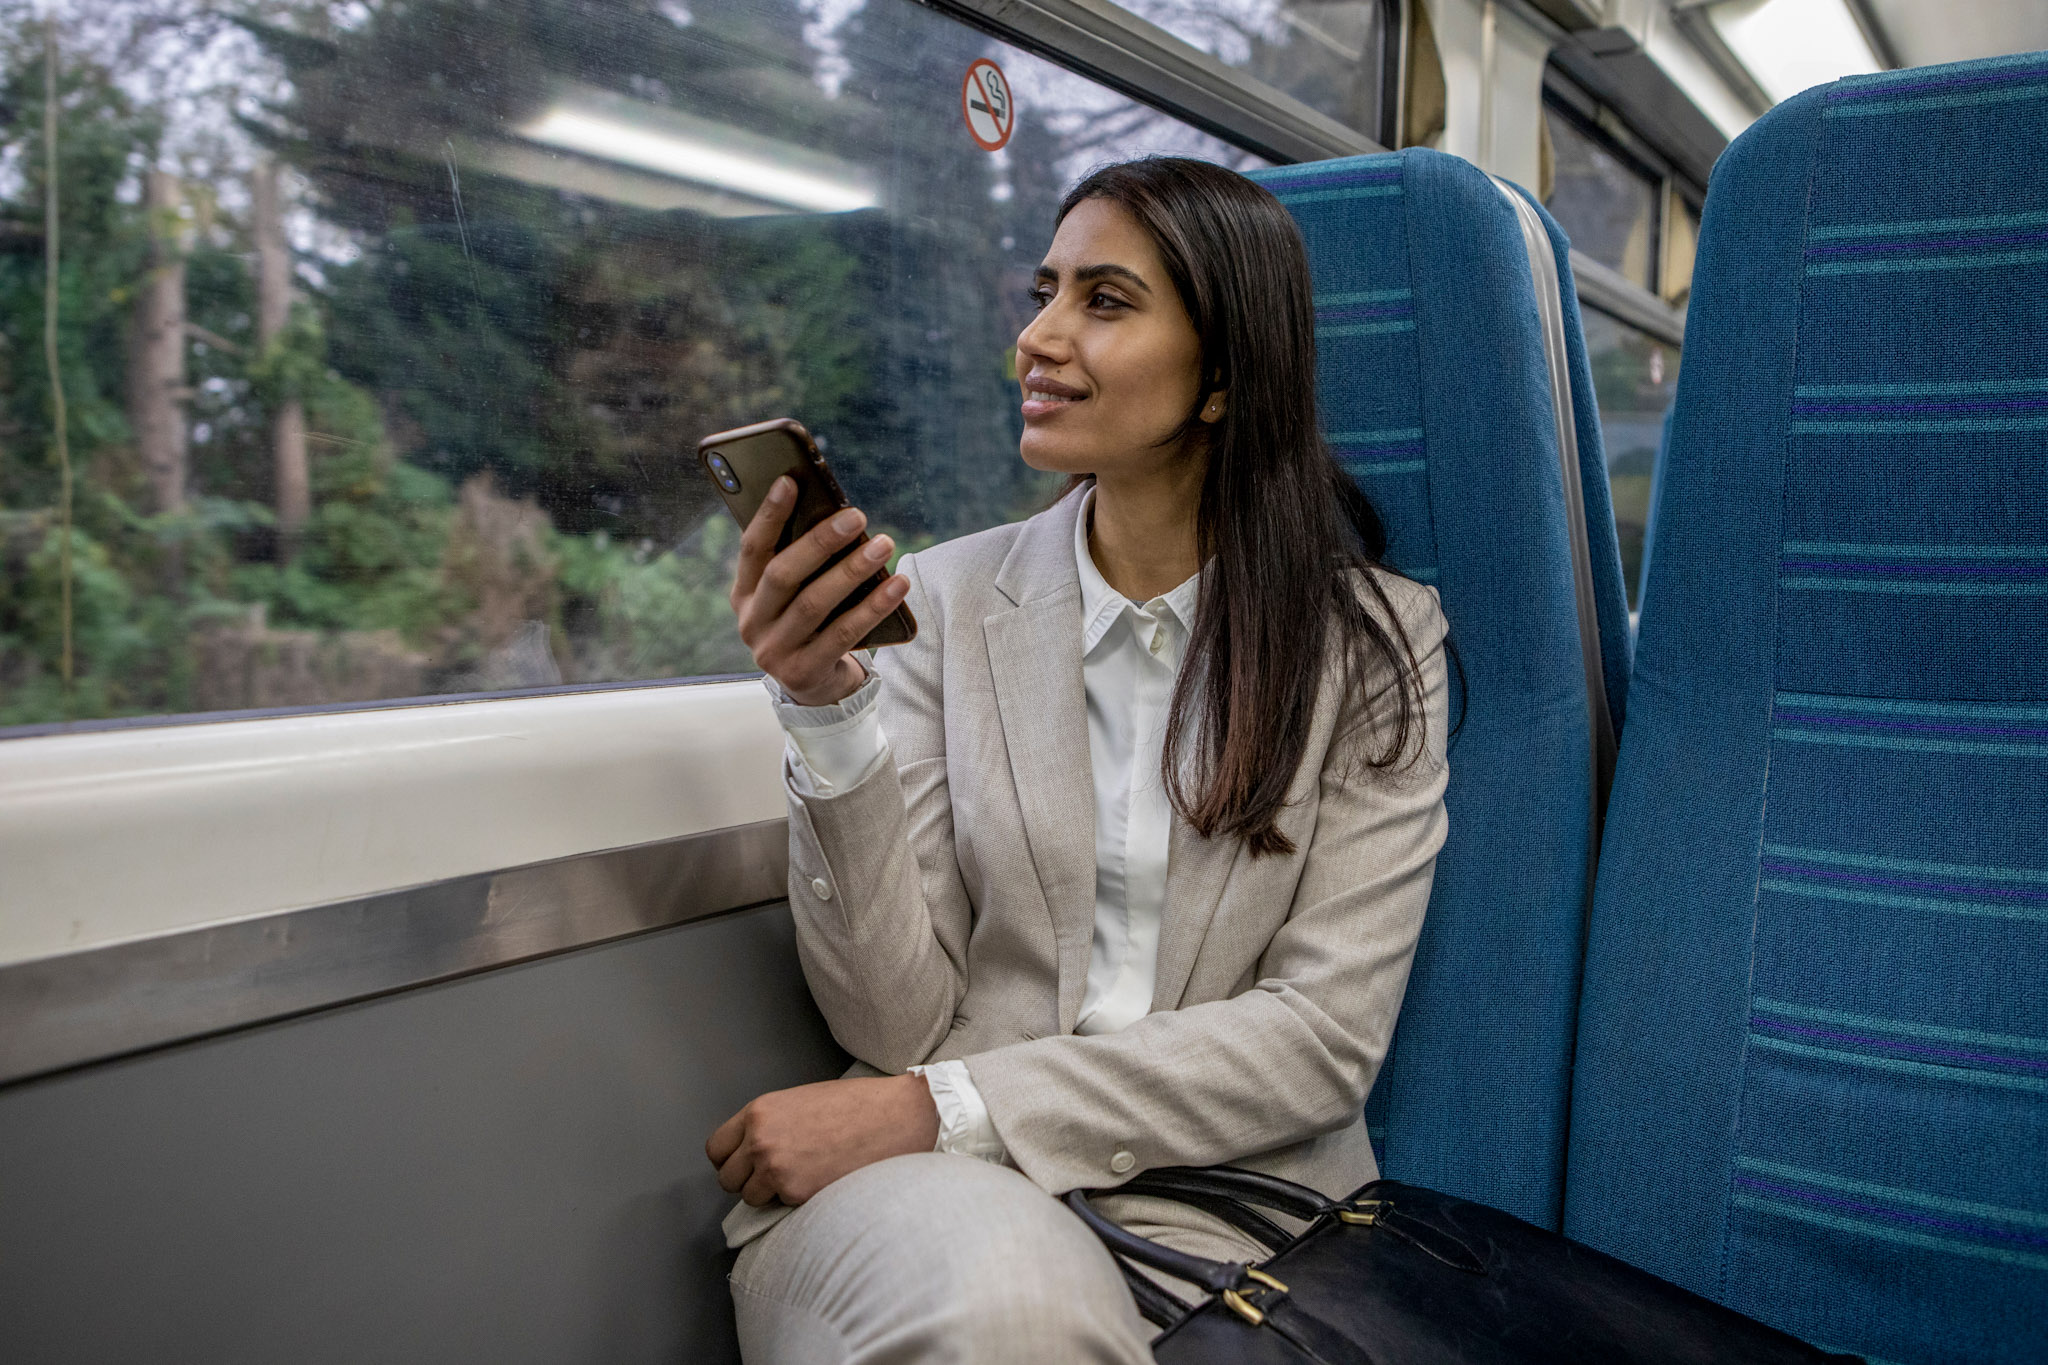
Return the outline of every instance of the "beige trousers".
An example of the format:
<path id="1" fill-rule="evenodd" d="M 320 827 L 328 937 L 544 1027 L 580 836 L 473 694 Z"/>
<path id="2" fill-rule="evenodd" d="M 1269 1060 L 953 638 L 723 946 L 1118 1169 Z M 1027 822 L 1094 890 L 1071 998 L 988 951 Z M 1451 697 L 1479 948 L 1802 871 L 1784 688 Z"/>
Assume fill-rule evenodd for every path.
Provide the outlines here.
<path id="1" fill-rule="evenodd" d="M 748 1365 L 924 1365 L 930 1362 L 1032 1365 L 1055 1362 L 1149 1365 L 1151 1327 L 1139 1316 L 1118 1268 L 1093 1234 L 1067 1209 L 1015 1170 L 959 1155 L 928 1153 L 896 1157 L 861 1169 L 834 1183 L 742 1249 L 731 1277 L 741 1350 Z M 1097 1205 L 1129 1229 L 1184 1251 L 1226 1261 L 1263 1259 L 1265 1250 L 1215 1218 L 1167 1201 L 1116 1195 Z"/>

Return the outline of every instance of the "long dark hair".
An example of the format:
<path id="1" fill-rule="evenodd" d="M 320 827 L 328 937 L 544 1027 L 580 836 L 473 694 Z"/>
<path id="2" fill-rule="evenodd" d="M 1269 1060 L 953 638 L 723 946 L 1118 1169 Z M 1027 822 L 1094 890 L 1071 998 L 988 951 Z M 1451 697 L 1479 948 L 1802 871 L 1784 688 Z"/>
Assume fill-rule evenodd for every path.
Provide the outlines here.
<path id="1" fill-rule="evenodd" d="M 1168 440 L 1206 445 L 1208 461 L 1197 513 L 1197 551 L 1205 565 L 1191 639 L 1169 712 L 1162 777 L 1175 810 L 1205 837 L 1242 836 L 1255 856 L 1294 850 L 1276 823 L 1306 748 L 1320 684 L 1338 650 L 1347 687 L 1390 672 L 1398 684 L 1380 692 L 1386 714 L 1369 718 L 1380 743 L 1366 745 L 1365 763 L 1390 768 L 1421 755 L 1427 721 L 1419 667 L 1410 641 L 1379 578 L 1387 540 L 1384 525 L 1368 499 L 1339 467 L 1317 429 L 1313 298 L 1305 246 L 1292 217 L 1271 193 L 1241 175 L 1200 160 L 1154 157 L 1099 168 L 1074 187 L 1060 204 L 1059 221 L 1086 199 L 1106 199 L 1127 210 L 1152 238 L 1199 338 L 1203 382 L 1181 426 Z M 1199 421 L 1208 394 L 1228 390 L 1224 415 L 1212 425 Z"/>

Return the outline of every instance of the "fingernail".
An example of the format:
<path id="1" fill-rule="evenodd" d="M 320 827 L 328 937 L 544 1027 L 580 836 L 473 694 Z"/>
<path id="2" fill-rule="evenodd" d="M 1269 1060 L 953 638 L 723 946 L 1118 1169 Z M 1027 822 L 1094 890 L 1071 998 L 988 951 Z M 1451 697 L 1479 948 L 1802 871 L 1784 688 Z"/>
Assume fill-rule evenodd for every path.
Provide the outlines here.
<path id="1" fill-rule="evenodd" d="M 870 541 L 863 551 L 864 556 L 867 560 L 878 563 L 887 558 L 892 546 L 886 536 Z"/>
<path id="2" fill-rule="evenodd" d="M 861 515 L 853 509 L 849 509 L 837 515 L 832 522 L 833 529 L 840 534 L 848 534 L 858 529 L 862 521 Z"/>
<path id="3" fill-rule="evenodd" d="M 794 487 L 794 481 L 785 475 L 777 478 L 770 490 L 769 495 L 770 500 L 779 503 L 785 501 L 790 495 Z"/>
<path id="4" fill-rule="evenodd" d="M 907 592 L 907 580 L 899 576 L 890 581 L 885 587 L 884 592 L 892 599 L 904 596 Z"/>

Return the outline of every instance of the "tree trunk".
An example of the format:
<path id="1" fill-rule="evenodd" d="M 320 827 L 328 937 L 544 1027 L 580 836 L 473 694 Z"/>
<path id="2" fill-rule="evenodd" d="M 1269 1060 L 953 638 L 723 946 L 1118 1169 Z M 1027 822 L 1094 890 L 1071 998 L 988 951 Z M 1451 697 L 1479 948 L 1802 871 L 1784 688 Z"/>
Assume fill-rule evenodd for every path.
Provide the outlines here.
<path id="1" fill-rule="evenodd" d="M 137 293 L 130 337 L 127 382 L 128 414 L 141 462 L 152 490 L 155 513 L 176 513 L 185 507 L 189 459 L 184 403 L 189 395 L 186 376 L 186 266 L 179 246 L 176 216 L 179 194 L 176 178 L 164 172 L 150 169 L 145 178 L 144 201 L 149 230 L 148 271 Z"/>
<path id="2" fill-rule="evenodd" d="M 284 332 L 289 317 L 292 273 L 290 250 L 285 236 L 279 165 L 271 160 L 256 170 L 253 187 L 253 232 L 257 253 L 258 343 L 267 347 Z M 273 416 L 276 512 L 282 558 L 294 554 L 300 533 L 310 514 L 310 488 L 305 419 L 302 401 L 295 397 L 282 401 Z"/>

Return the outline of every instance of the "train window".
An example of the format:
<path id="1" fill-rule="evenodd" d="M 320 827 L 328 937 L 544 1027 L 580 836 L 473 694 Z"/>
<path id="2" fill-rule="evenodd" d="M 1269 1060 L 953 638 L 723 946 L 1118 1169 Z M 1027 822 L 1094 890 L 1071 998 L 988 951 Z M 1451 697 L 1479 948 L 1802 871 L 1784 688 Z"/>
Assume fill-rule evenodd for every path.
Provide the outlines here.
<path id="1" fill-rule="evenodd" d="M 1553 183 L 1545 204 L 1580 252 L 1622 274 L 1629 281 L 1650 290 L 1657 289 L 1656 267 L 1662 181 L 1619 147 L 1554 102 L 1546 101 L 1543 113 L 1552 154 Z"/>
<path id="2" fill-rule="evenodd" d="M 1390 146 L 1400 38 L 1397 0 L 1292 0 L 1248 5 L 1232 0 L 1123 0 L 1123 7 L 1200 50 L 1372 138 Z"/>
<path id="3" fill-rule="evenodd" d="M 1665 227 L 1659 270 L 1659 291 L 1667 303 L 1683 308 L 1689 298 L 1701 216 L 1700 211 L 1685 199 L 1674 186 L 1667 185 L 1666 212 L 1661 216 Z"/>
<path id="4" fill-rule="evenodd" d="M 856 500 L 908 547 L 1024 515 L 1049 489 L 1017 460 L 1010 348 L 1061 189 L 1095 163 L 1156 150 L 1261 164 L 1204 133 L 907 0 L 652 0 L 631 6 L 540 0 L 513 22 L 490 7 L 439 0 L 396 6 L 312 2 L 258 11 L 276 22 L 112 0 L 61 30 L 56 75 L 57 236 L 44 234 L 43 47 L 37 25 L 0 39 L 9 110 L 0 131 L 0 725 L 282 707 L 730 673 L 747 667 L 725 598 L 736 534 L 693 464 L 693 441 L 709 431 L 789 413 L 812 427 Z M 59 254 L 56 387 L 43 363 L 45 247 Z M 63 440 L 52 422 L 59 387 L 69 416 Z"/>
<path id="5" fill-rule="evenodd" d="M 1607 460 L 1614 515 L 1631 609 L 1636 607 L 1653 469 L 1667 409 L 1675 396 L 1680 349 L 1592 308 L 1582 309 L 1584 334 L 1593 378 Z"/>

